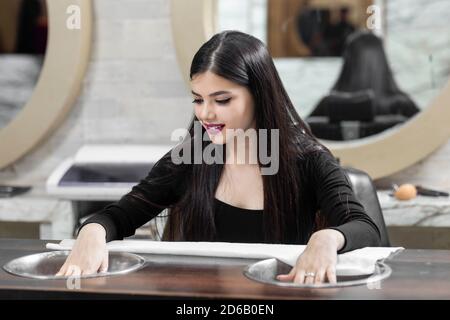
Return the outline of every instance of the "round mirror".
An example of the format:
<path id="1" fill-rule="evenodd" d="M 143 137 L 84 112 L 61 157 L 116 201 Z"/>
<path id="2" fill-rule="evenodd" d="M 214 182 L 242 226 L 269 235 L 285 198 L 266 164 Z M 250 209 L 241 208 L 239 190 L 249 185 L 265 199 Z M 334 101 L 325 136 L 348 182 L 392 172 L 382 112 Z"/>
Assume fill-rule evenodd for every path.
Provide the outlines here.
<path id="1" fill-rule="evenodd" d="M 366 172 L 374 179 L 390 175 L 415 163 L 427 156 L 448 140 L 450 136 L 450 127 L 447 122 L 450 117 L 450 94 L 449 73 L 450 57 L 448 42 L 450 31 L 446 25 L 444 12 L 450 13 L 450 3 L 441 1 L 399 0 L 284 0 L 193 0 L 187 5 L 181 0 L 172 0 L 172 21 L 174 37 L 182 73 L 188 84 L 189 67 L 193 56 L 200 46 L 215 33 L 227 29 L 241 30 L 257 37 L 267 44 L 283 82 L 299 114 L 310 126 L 314 134 L 322 140 L 341 161 L 342 165 L 358 168 Z"/>
<path id="2" fill-rule="evenodd" d="M 46 48 L 48 24 L 47 9 L 46 4 L 44 0 L 2 0 L 0 6 L 0 89 L 0 128 L 5 127 L 17 114 L 25 105 L 30 98 L 39 77 L 42 66 Z"/>
<path id="3" fill-rule="evenodd" d="M 35 147 L 49 135 L 65 118 L 78 94 L 89 59 L 91 39 L 91 0 L 60 0 L 56 1 L 32 0 L 1 0 L 0 6 L 0 169 L 10 165 Z"/>
<path id="4" fill-rule="evenodd" d="M 450 34 L 446 19 L 435 19 L 439 16 L 446 16 L 443 12 L 450 14 L 450 6 L 433 0 L 425 4 L 410 0 L 406 11 L 403 0 L 384 1 L 364 0 L 347 1 L 301 0 L 280 1 L 274 0 L 218 0 L 217 5 L 218 32 L 225 30 L 238 30 L 254 35 L 267 45 L 288 93 L 301 117 L 306 120 L 315 136 L 325 140 L 344 141 L 365 138 L 402 125 L 428 106 L 439 93 L 447 82 L 450 74 L 450 56 L 446 47 Z"/>

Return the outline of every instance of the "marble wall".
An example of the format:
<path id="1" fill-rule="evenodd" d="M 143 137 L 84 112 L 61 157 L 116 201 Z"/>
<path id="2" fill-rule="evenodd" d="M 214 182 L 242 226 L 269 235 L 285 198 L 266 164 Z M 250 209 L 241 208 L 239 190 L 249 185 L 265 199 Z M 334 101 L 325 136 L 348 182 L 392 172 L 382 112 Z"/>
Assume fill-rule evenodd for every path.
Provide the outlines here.
<path id="1" fill-rule="evenodd" d="M 425 108 L 440 91 L 449 80 L 450 72 L 450 29 L 448 25 L 448 18 L 450 14 L 450 1 L 440 0 L 396 0 L 392 1 L 385 1 L 387 15 L 385 17 L 386 32 L 384 36 L 387 55 L 390 61 L 397 83 L 401 89 L 408 93 L 421 109 Z"/>
<path id="2" fill-rule="evenodd" d="M 170 19 L 170 2 L 166 0 L 92 0 L 94 11 L 94 30 L 91 59 L 84 82 L 83 89 L 70 114 L 63 124 L 41 145 L 16 163 L 0 171 L 0 184 L 20 184 L 43 185 L 51 172 L 61 161 L 75 153 L 81 145 L 88 143 L 124 143 L 128 144 L 165 143 L 170 142 L 170 134 L 175 128 L 186 127 L 191 117 L 192 107 L 190 96 L 179 70 L 173 43 Z"/>
<path id="3" fill-rule="evenodd" d="M 450 74 L 450 29 L 447 24 L 450 16 L 450 1 L 444 0 L 390 0 L 385 2 L 388 14 L 386 18 L 387 31 L 385 35 L 385 42 L 389 57 L 395 57 L 392 63 L 397 82 L 402 89 L 409 93 L 419 106 L 423 108 L 432 100 L 449 80 Z M 426 186 L 450 190 L 450 140 L 431 155 L 414 165 L 398 173 L 376 181 L 377 188 L 387 188 L 393 183 L 401 184 L 406 183 L 422 184 Z"/>
<path id="4" fill-rule="evenodd" d="M 38 79 L 43 62 L 43 57 L 39 55 L 11 54 L 0 54 L 0 129 L 7 125 L 22 109 L 31 96 Z"/>
<path id="5" fill-rule="evenodd" d="M 170 3 L 166 0 L 93 0 L 95 17 L 92 55 L 82 92 L 66 121 L 51 136 L 36 149 L 14 164 L 0 171 L 0 184 L 29 184 L 42 186 L 50 173 L 65 158 L 73 155 L 82 144 L 89 143 L 169 143 L 170 134 L 175 128 L 186 127 L 192 114 L 192 105 L 188 89 L 183 81 L 177 64 L 171 30 L 170 17 Z M 429 186 L 450 189 L 450 142 L 426 159 L 406 170 L 376 182 L 380 187 L 403 182 L 422 182 Z"/>

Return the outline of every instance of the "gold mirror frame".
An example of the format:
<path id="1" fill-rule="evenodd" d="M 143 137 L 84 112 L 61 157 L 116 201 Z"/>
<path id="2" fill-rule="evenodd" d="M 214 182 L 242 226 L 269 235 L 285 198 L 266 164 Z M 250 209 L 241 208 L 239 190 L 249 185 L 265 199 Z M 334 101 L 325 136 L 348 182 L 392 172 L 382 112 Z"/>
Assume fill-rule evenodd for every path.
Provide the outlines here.
<path id="1" fill-rule="evenodd" d="M 377 135 L 347 142 L 337 142 L 326 140 L 321 140 L 341 161 L 341 165 L 354 167 L 365 171 L 375 180 L 395 173 L 412 165 L 425 158 L 442 145 L 447 142 L 450 137 L 450 80 L 439 95 L 433 99 L 430 105 L 402 126 L 389 129 Z M 171 0 L 171 8 L 172 30 L 179 63 L 183 77 L 189 87 L 189 69 L 193 56 L 200 46 L 214 34 L 216 29 L 216 0 Z"/>
<path id="2" fill-rule="evenodd" d="M 89 61 L 92 29 L 92 13 L 90 0 L 46 0 L 49 22 L 47 47 L 42 69 L 32 95 L 26 104 L 13 120 L 0 130 L 0 169 L 6 167 L 23 156 L 34 148 L 47 137 L 63 120 L 70 110 L 80 90 L 86 69 Z M 79 6 L 80 10 L 80 29 L 69 29 L 66 25 L 67 19 L 71 17 L 73 11 L 67 11 L 71 5 Z"/>

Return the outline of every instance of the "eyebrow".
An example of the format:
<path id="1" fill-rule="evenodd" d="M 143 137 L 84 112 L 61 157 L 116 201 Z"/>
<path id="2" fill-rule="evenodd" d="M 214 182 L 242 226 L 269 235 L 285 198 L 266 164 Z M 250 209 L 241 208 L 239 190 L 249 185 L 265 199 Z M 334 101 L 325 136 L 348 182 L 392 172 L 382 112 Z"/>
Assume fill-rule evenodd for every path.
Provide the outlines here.
<path id="1" fill-rule="evenodd" d="M 227 91 L 225 91 L 221 90 L 223 91 L 219 91 L 209 94 L 210 97 L 217 96 L 223 94 L 231 94 L 231 92 Z M 193 94 L 197 96 L 201 96 L 201 95 L 193 91 L 191 91 L 192 93 Z"/>

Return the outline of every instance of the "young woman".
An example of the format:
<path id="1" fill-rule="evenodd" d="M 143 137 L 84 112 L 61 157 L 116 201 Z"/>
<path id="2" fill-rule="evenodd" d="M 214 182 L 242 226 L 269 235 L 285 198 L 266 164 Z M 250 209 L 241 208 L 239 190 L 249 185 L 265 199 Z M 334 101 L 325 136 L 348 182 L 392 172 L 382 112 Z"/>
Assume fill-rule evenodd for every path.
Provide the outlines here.
<path id="1" fill-rule="evenodd" d="M 271 58 L 263 43 L 250 35 L 235 31 L 225 31 L 214 36 L 202 46 L 193 58 L 190 74 L 194 108 L 194 116 L 185 139 L 180 145 L 189 147 L 180 153 L 184 156 L 195 148 L 195 143 L 200 141 L 203 150 L 212 146 L 225 146 L 223 153 L 217 152 L 224 162 L 207 163 L 203 160 L 198 163 L 175 163 L 173 153 L 169 152 L 155 164 L 148 176 L 117 202 L 108 206 L 84 223 L 70 255 L 58 275 L 87 274 L 107 269 L 108 261 L 106 242 L 133 235 L 136 229 L 152 219 L 165 208 L 169 208 L 163 240 L 246 242 L 307 244 L 296 265 L 289 274 L 279 276 L 279 280 L 307 283 L 335 282 L 336 254 L 367 246 L 378 246 L 380 242 L 379 230 L 356 198 L 348 179 L 332 154 L 313 137 L 295 110 L 284 88 Z M 257 139 L 239 139 L 239 133 L 262 129 L 278 131 L 277 140 L 269 134 L 269 152 L 277 150 L 277 171 L 262 174 L 268 167 L 257 155 L 262 147 Z M 201 123 L 201 135 L 209 138 L 205 140 L 194 133 L 197 123 Z M 241 146 L 245 146 L 245 153 L 237 152 Z M 255 156 L 259 160 L 255 163 L 250 160 Z"/>

